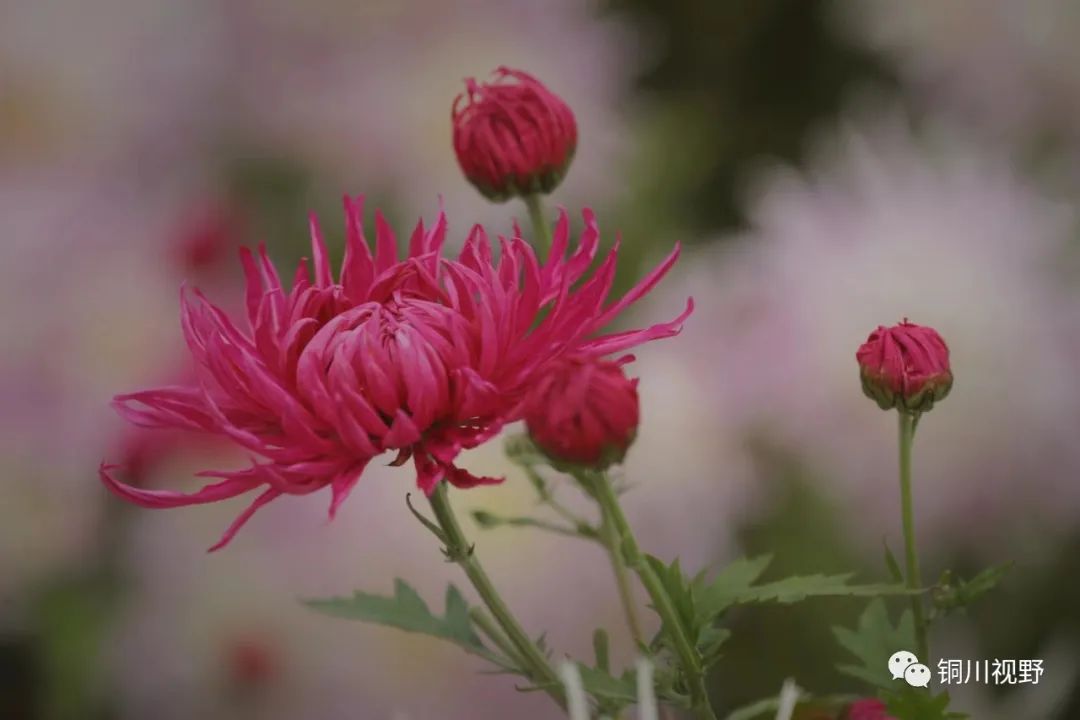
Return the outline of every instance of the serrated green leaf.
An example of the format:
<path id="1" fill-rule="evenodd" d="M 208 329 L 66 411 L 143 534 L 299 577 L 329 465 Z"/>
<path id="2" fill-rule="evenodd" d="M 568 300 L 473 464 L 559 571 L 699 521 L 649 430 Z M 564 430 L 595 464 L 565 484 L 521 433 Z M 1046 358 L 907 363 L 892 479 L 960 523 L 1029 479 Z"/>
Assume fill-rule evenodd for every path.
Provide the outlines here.
<path id="1" fill-rule="evenodd" d="M 916 647 L 914 621 L 910 610 L 903 611 L 898 624 L 894 625 L 890 620 L 884 601 L 879 598 L 870 603 L 860 617 L 855 630 L 841 627 L 833 628 L 834 635 L 842 646 L 859 660 L 859 665 L 842 665 L 837 668 L 843 673 L 885 689 L 895 689 L 895 683 L 888 669 L 888 660 L 892 654 L 900 650 L 911 650 Z"/>
<path id="2" fill-rule="evenodd" d="M 732 604 L 742 604 L 772 602 L 787 604 L 798 602 L 810 597 L 873 597 L 912 594 L 911 590 L 901 585 L 893 584 L 878 584 L 856 585 L 850 584 L 851 574 L 828 575 L 816 574 L 803 576 L 794 576 L 773 582 L 754 586 L 732 597 Z"/>
<path id="3" fill-rule="evenodd" d="M 767 555 L 752 559 L 741 558 L 729 564 L 711 581 L 706 581 L 703 575 L 699 575 L 694 581 L 694 595 L 696 599 L 697 621 L 703 624 L 711 623 L 719 615 L 731 606 L 732 597 L 748 590 L 763 573 L 771 562 L 772 557 Z"/>
<path id="4" fill-rule="evenodd" d="M 767 567 L 771 558 L 766 556 L 750 560 L 743 559 L 733 563 L 710 582 L 695 581 L 696 610 L 699 622 L 709 622 L 734 605 L 772 602 L 787 604 L 798 602 L 810 597 L 872 597 L 915 593 L 899 584 L 876 584 L 858 585 L 850 583 L 851 574 L 793 576 L 768 583 L 754 584 Z"/>
<path id="5" fill-rule="evenodd" d="M 485 647 L 473 628 L 469 615 L 468 603 L 454 585 L 448 585 L 445 600 L 445 612 L 442 618 L 432 614 L 423 600 L 415 590 L 401 579 L 396 579 L 394 596 L 376 595 L 357 591 L 352 597 L 307 600 L 303 603 L 320 613 L 334 617 L 357 620 L 392 627 L 406 631 L 435 637 L 452 642 L 469 652 L 494 662 L 503 663 Z"/>
<path id="6" fill-rule="evenodd" d="M 617 678 L 602 670 L 578 663 L 579 669 L 583 684 L 587 692 L 597 699 L 615 701 L 621 703 L 636 702 L 636 693 L 635 676 L 632 671 L 627 671 L 621 676 Z"/>

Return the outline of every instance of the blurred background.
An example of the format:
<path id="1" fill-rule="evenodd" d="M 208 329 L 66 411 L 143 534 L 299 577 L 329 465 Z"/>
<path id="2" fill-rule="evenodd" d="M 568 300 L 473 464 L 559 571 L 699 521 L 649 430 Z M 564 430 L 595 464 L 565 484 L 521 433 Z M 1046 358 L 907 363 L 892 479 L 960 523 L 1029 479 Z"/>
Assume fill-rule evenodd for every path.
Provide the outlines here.
<path id="1" fill-rule="evenodd" d="M 580 121 L 580 152 L 550 205 L 595 208 L 607 241 L 623 233 L 623 288 L 678 240 L 690 247 L 671 276 L 638 309 L 634 322 L 671 318 L 691 293 L 699 304 L 683 335 L 639 352 L 644 425 L 622 473 L 634 488 L 624 501 L 646 549 L 690 567 L 721 564 L 744 554 L 774 553 L 773 573 L 858 571 L 866 582 L 884 579 L 883 541 L 900 548 L 894 420 L 861 395 L 853 353 L 874 327 L 907 318 L 938 328 L 952 347 L 956 388 L 920 425 L 915 462 L 918 521 L 926 578 L 1012 559 L 1016 566 L 998 592 L 940 630 L 935 640 L 945 658 L 1043 658 L 1046 671 L 1039 686 L 959 687 L 956 706 L 980 720 L 1080 718 L 1080 217 L 1080 6 L 1067 0 L 708 0 L 669 3 L 658 0 L 316 0 L 36 1 L 0 5 L 0 587 L 0 717 L 24 719 L 259 718 L 551 718 L 546 698 L 516 693 L 509 679 L 478 674 L 480 663 L 427 639 L 313 615 L 297 598 L 390 590 L 394 576 L 406 577 L 435 605 L 448 579 L 464 585 L 402 502 L 412 480 L 407 468 L 372 468 L 333 524 L 326 521 L 324 497 L 289 498 L 265 509 L 223 553 L 204 554 L 238 508 L 209 506 L 164 512 L 131 509 L 107 494 L 95 475 L 101 459 L 127 463 L 146 486 L 194 487 L 193 472 L 235 460 L 225 446 L 126 428 L 107 405 L 112 394 L 185 376 L 187 359 L 178 325 L 178 287 L 186 281 L 231 308 L 240 294 L 236 246 L 263 241 L 286 269 L 307 252 L 307 211 L 316 211 L 337 250 L 342 244 L 341 194 L 364 192 L 402 234 L 445 202 L 456 243 L 475 221 L 505 232 L 524 206 L 487 204 L 460 176 L 450 147 L 449 106 L 468 76 L 483 77 L 501 63 L 530 70 L 568 101 Z M 602 554 L 528 531 L 472 529 L 481 556 L 525 624 L 559 651 L 585 655 L 596 619 L 616 633 L 621 619 Z M 735 634 L 710 685 L 721 712 L 773 693 L 789 675 L 814 692 L 865 692 L 832 669 L 843 658 L 828 628 L 853 623 L 864 603 L 818 600 L 798 607 L 745 609 L 730 619 Z M 495 441 L 464 462 L 474 472 L 510 475 L 504 486 L 454 494 L 459 510 L 530 511 L 530 489 L 505 462 Z"/>

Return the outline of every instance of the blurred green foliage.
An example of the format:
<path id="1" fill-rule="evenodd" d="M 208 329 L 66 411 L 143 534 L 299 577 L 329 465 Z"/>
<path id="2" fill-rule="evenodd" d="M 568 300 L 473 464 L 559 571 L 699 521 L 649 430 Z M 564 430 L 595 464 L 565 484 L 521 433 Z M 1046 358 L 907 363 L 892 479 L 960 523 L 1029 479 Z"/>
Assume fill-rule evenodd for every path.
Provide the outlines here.
<path id="1" fill-rule="evenodd" d="M 640 78 L 641 89 L 661 103 L 674 131 L 667 138 L 666 168 L 683 169 L 687 183 L 672 193 L 672 175 L 666 171 L 652 176 L 661 195 L 671 203 L 673 214 L 690 220 L 695 234 L 740 226 L 744 221 L 739 194 L 746 175 L 766 159 L 801 162 L 807 132 L 839 115 L 853 87 L 868 85 L 888 89 L 897 87 L 892 71 L 878 58 L 846 41 L 834 26 L 835 3 L 824 0 L 694 0 L 683 2 L 656 0 L 607 0 L 604 7 L 630 18 L 660 38 L 660 50 Z"/>

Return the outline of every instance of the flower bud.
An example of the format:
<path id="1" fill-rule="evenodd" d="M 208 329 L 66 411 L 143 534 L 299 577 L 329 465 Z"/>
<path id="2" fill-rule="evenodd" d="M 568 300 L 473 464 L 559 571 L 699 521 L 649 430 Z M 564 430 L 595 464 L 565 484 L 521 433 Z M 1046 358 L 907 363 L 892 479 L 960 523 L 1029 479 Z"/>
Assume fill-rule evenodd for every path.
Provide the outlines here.
<path id="1" fill-rule="evenodd" d="M 576 148 L 577 130 L 573 113 L 563 101 L 532 76 L 520 71 L 499 67 L 490 83 L 478 83 L 471 78 L 466 81 L 467 91 L 455 99 L 452 109 L 453 145 L 460 165 L 467 179 L 486 197 L 498 203 L 511 197 L 550 192 L 559 184 L 569 165 Z"/>
<path id="2" fill-rule="evenodd" d="M 208 203 L 192 211 L 177 228 L 173 245 L 173 256 L 178 269 L 185 273 L 210 271 L 221 265 L 224 260 L 233 258 L 245 234 L 245 221 L 238 210 L 221 203 Z"/>
<path id="3" fill-rule="evenodd" d="M 577 356 L 559 360 L 542 377 L 527 399 L 525 414 L 527 429 L 534 443 L 558 465 L 577 465 L 599 470 L 620 462 L 635 438 L 639 419 L 639 403 L 636 380 L 627 378 L 621 367 L 627 359 L 613 362 L 587 356 Z"/>
<path id="4" fill-rule="evenodd" d="M 229 638 L 225 646 L 225 661 L 228 678 L 233 687 L 238 690 L 252 690 L 266 687 L 278 679 L 279 672 L 278 657 L 274 647 L 264 639 L 257 636 Z"/>
<path id="5" fill-rule="evenodd" d="M 856 352 L 864 392 L 883 409 L 897 408 L 909 412 L 922 412 L 930 410 L 936 402 L 945 398 L 952 387 L 953 377 L 950 368 L 948 346 L 934 329 L 910 323 L 906 318 L 900 324 L 887 328 L 880 325 Z"/>
<path id="6" fill-rule="evenodd" d="M 859 700 L 851 704 L 842 716 L 843 720 L 895 720 L 892 716 L 888 715 L 886 705 L 881 701 L 875 698 Z"/>

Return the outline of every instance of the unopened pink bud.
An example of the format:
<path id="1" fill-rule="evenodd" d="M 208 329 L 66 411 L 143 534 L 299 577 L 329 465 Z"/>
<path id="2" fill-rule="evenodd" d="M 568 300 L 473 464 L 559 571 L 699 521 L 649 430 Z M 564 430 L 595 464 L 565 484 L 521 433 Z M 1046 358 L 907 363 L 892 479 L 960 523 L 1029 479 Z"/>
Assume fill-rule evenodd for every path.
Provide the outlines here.
<path id="1" fill-rule="evenodd" d="M 856 356 L 859 366 L 864 392 L 883 409 L 897 408 L 909 412 L 922 412 L 930 410 L 934 404 L 947 396 L 953 384 L 953 376 L 950 368 L 948 346 L 933 328 L 913 324 L 906 319 L 899 324 L 891 327 L 879 326 L 858 350 Z"/>

